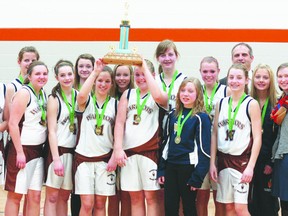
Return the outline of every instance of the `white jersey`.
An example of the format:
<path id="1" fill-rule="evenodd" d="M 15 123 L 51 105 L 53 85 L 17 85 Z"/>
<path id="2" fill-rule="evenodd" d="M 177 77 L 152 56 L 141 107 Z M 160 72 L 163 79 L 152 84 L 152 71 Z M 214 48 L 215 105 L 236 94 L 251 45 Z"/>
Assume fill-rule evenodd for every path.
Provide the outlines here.
<path id="1" fill-rule="evenodd" d="M 69 110 L 68 109 L 64 101 L 61 96 L 57 93 L 57 97 L 59 104 L 58 108 L 57 125 L 57 130 L 58 146 L 59 146 L 67 148 L 74 148 L 76 144 L 76 126 L 75 129 L 75 133 L 70 132 L 69 128 L 70 124 Z M 77 124 L 77 119 L 75 115 L 74 122 L 75 127 Z M 75 104 L 76 102 L 76 94 L 77 96 L 76 90 L 74 90 L 75 94 Z M 70 108 L 71 110 L 72 108 L 72 106 L 69 102 Z M 74 106 L 77 107 L 77 105 Z"/>
<path id="2" fill-rule="evenodd" d="M 227 95 L 227 86 L 226 86 L 222 84 L 218 83 L 218 84 L 212 103 L 212 109 L 210 113 L 210 117 L 211 116 L 213 120 L 215 115 L 215 110 L 217 102 L 221 99 L 227 96 L 226 93 Z M 211 103 L 211 99 L 208 95 L 207 101 L 209 105 Z M 203 98 L 205 97 L 204 94 L 204 86 L 202 86 L 203 88 Z M 204 99 L 205 107 L 206 105 L 205 101 Z"/>
<path id="3" fill-rule="evenodd" d="M 251 141 L 251 125 L 249 113 L 249 104 L 253 98 L 247 95 L 241 104 L 236 117 L 233 127 L 233 136 L 229 139 L 228 132 L 228 117 L 229 101 L 231 97 L 226 97 L 221 100 L 219 106 L 218 131 L 218 137 L 217 135 L 218 143 L 217 141 L 218 150 L 223 153 L 233 155 L 240 155 L 246 150 L 249 145 Z M 235 109 L 231 113 L 231 118 L 233 117 Z"/>
<path id="4" fill-rule="evenodd" d="M 5 103 L 6 87 L 3 83 L 0 83 L 0 123 L 4 122 L 3 121 L 3 116 Z M 3 136 L 3 132 L 0 132 L 0 140 L 2 140 Z"/>
<path id="5" fill-rule="evenodd" d="M 137 117 L 137 102 L 136 104 L 137 98 L 136 89 L 129 90 L 127 95 L 128 99 L 127 116 L 125 126 L 125 130 L 123 144 L 123 149 L 125 150 L 137 147 L 142 145 L 149 141 L 152 138 L 159 128 L 159 107 L 156 103 L 151 94 L 149 97 L 142 111 L 141 116 L 141 120 L 138 124 L 135 120 L 136 115 Z M 144 99 L 149 95 L 147 93 L 144 97 L 140 98 L 140 104 L 142 104 Z M 130 95 L 129 93 L 130 90 Z"/>
<path id="6" fill-rule="evenodd" d="M 37 145 L 41 144 L 45 142 L 47 137 L 47 127 L 40 124 L 42 112 L 37 100 L 42 101 L 40 94 L 38 100 L 37 99 L 36 95 L 33 93 L 32 89 L 28 86 L 24 85 L 23 88 L 27 89 L 30 95 L 30 99 L 28 103 L 25 111 L 24 114 L 23 124 L 21 134 L 21 144 L 24 145 Z M 43 95 L 44 95 L 44 107 L 46 113 L 46 111 L 47 103 L 46 96 L 43 90 L 41 90 Z"/>
<path id="7" fill-rule="evenodd" d="M 21 90 L 21 88 L 23 85 L 19 78 L 17 78 L 13 80 L 12 79 L 11 83 L 14 87 L 14 92 L 17 92 L 20 88 Z"/>
<path id="8" fill-rule="evenodd" d="M 86 106 L 85 110 L 82 114 L 82 119 L 80 123 L 80 130 L 78 130 L 78 135 L 80 132 L 80 136 L 75 151 L 81 155 L 88 157 L 98 157 L 106 154 L 110 152 L 113 148 L 113 143 L 114 139 L 113 136 L 113 132 L 116 114 L 117 101 L 111 97 L 107 105 L 102 123 L 102 130 L 101 135 L 96 135 L 95 131 L 96 123 L 96 117 L 95 110 L 92 97 L 89 95 Z M 98 109 L 98 113 L 101 114 L 103 107 L 99 107 L 96 105 Z"/>
<path id="9" fill-rule="evenodd" d="M 179 88 L 182 82 L 186 77 L 184 74 L 180 73 L 179 73 L 176 78 L 174 82 L 174 84 L 173 88 L 171 92 L 171 95 L 169 99 L 169 111 L 171 111 L 174 107 L 175 109 L 176 103 L 176 99 Z M 167 94 L 168 94 L 169 90 L 171 86 L 171 84 L 168 86 L 166 86 L 166 83 L 165 83 L 162 74 L 161 76 L 162 72 L 160 75 L 156 76 L 156 81 L 159 87 L 164 90 L 163 84 L 164 86 L 165 84 Z"/>

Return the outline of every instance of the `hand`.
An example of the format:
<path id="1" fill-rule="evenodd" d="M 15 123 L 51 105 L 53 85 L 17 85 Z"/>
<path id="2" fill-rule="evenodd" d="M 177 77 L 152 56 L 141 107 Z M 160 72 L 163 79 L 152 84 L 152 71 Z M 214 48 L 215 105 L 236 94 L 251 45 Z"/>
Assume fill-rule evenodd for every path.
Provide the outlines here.
<path id="1" fill-rule="evenodd" d="M 199 189 L 192 186 L 190 186 L 190 190 L 193 191 L 197 191 L 195 190 Z"/>
<path id="2" fill-rule="evenodd" d="M 253 173 L 253 169 L 252 169 L 248 166 L 247 166 L 242 175 L 241 179 L 241 183 L 250 183 L 252 181 Z"/>
<path id="3" fill-rule="evenodd" d="M 112 154 L 112 155 L 108 162 L 106 170 L 109 172 L 115 171 L 117 167 L 117 162 L 115 161 L 114 154 Z"/>
<path id="4" fill-rule="evenodd" d="M 16 162 L 16 164 L 17 168 L 21 169 L 25 168 L 26 164 L 26 157 L 24 153 L 24 152 L 20 153 L 17 153 Z"/>
<path id="5" fill-rule="evenodd" d="M 266 175 L 268 175 L 272 173 L 273 171 L 272 167 L 269 165 L 265 165 L 264 170 L 264 172 L 262 172 Z"/>
<path id="6" fill-rule="evenodd" d="M 218 174 L 217 169 L 215 165 L 210 165 L 210 169 L 209 173 L 210 175 L 210 179 L 211 179 L 215 182 L 219 181 L 218 180 Z"/>
<path id="7" fill-rule="evenodd" d="M 160 184 L 164 184 L 165 182 L 165 178 L 166 177 L 162 176 L 158 178 L 158 183 Z"/>
<path id="8" fill-rule="evenodd" d="M 64 176 L 64 166 L 61 161 L 60 158 L 56 160 L 54 160 L 54 173 L 58 176 Z"/>
<path id="9" fill-rule="evenodd" d="M 102 59 L 97 59 L 94 64 L 94 71 L 98 74 L 101 72 L 106 65 L 103 61 Z"/>
<path id="10" fill-rule="evenodd" d="M 115 160 L 118 165 L 118 166 L 122 167 L 126 165 L 127 156 L 126 155 L 124 151 L 125 150 L 115 150 Z"/>

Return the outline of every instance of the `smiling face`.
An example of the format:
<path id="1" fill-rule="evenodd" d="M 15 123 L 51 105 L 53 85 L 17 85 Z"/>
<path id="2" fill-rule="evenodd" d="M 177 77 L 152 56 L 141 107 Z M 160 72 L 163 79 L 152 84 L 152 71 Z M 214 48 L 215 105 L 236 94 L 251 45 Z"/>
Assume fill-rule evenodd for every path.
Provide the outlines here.
<path id="1" fill-rule="evenodd" d="M 233 67 L 229 70 L 228 79 L 228 85 L 230 88 L 232 92 L 236 92 L 243 91 L 245 90 L 245 86 L 248 82 L 248 80 L 245 76 L 245 71 L 241 69 L 233 68 Z"/>
<path id="2" fill-rule="evenodd" d="M 140 68 L 136 66 L 134 70 L 134 77 L 136 85 L 142 90 L 147 90 L 148 88 L 148 84 L 147 86 L 146 79 L 144 74 L 140 69 Z"/>
<path id="3" fill-rule="evenodd" d="M 288 67 L 285 67 L 281 68 L 279 71 L 278 69 L 277 76 L 277 81 L 280 89 L 281 88 L 287 95 L 288 91 Z"/>
<path id="4" fill-rule="evenodd" d="M 125 90 L 129 88 L 130 80 L 131 79 L 130 72 L 129 68 L 126 66 L 118 66 L 115 73 L 115 83 L 117 86 L 120 92 L 124 92 Z"/>
<path id="5" fill-rule="evenodd" d="M 193 84 L 195 83 L 189 82 L 179 90 L 179 97 L 181 102 L 185 108 L 192 108 L 197 97 L 197 91 L 195 85 Z"/>
<path id="6" fill-rule="evenodd" d="M 177 58 L 177 56 L 173 48 L 167 48 L 165 52 L 159 55 L 157 58 L 158 61 L 162 67 L 164 72 L 166 71 L 170 71 L 175 69 L 175 65 Z"/>
<path id="7" fill-rule="evenodd" d="M 214 62 L 203 62 L 201 65 L 200 69 L 200 73 L 203 81 L 207 87 L 213 87 L 216 82 L 217 82 L 218 78 L 219 71 L 220 71 L 216 63 Z"/>
<path id="8" fill-rule="evenodd" d="M 26 75 L 27 74 L 27 70 L 29 66 L 32 62 L 37 60 L 37 56 L 36 53 L 32 52 L 26 52 L 24 53 L 23 54 L 23 55 L 21 59 L 18 59 L 18 62 L 20 69 L 22 75 Z"/>
<path id="9" fill-rule="evenodd" d="M 78 75 L 80 76 L 80 80 L 84 80 L 84 81 L 88 78 L 90 74 L 93 70 L 93 64 L 90 59 L 84 59 L 80 58 L 78 62 L 77 67 Z"/>
<path id="10" fill-rule="evenodd" d="M 107 96 L 111 88 L 112 84 L 112 79 L 111 74 L 107 71 L 102 71 L 98 76 L 95 82 L 95 91 L 97 95 L 106 96 Z"/>
<path id="11" fill-rule="evenodd" d="M 257 91 L 268 91 L 270 86 L 270 76 L 268 71 L 266 70 L 268 69 L 261 68 L 254 72 L 254 86 Z"/>
<path id="12" fill-rule="evenodd" d="M 46 66 L 44 65 L 37 65 L 35 66 L 34 66 L 31 72 L 28 76 L 28 78 L 31 84 L 36 91 L 38 91 L 47 83 L 48 79 L 48 71 Z"/>
<path id="13" fill-rule="evenodd" d="M 61 88 L 65 89 L 66 88 L 71 88 L 73 86 L 74 80 L 74 75 L 73 68 L 70 67 L 70 66 L 64 65 L 66 66 L 59 67 L 58 72 L 58 76 L 57 74 L 56 78 L 59 82 L 61 86 Z"/>

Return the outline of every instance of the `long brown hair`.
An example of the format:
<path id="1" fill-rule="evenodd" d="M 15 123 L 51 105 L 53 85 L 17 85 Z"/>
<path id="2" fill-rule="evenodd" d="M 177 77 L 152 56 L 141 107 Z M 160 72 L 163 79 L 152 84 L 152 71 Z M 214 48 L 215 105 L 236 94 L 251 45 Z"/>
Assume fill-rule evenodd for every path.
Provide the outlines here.
<path id="1" fill-rule="evenodd" d="M 74 70 L 73 63 L 67 60 L 62 60 L 62 59 L 58 61 L 55 66 L 54 69 L 55 76 L 58 76 L 59 72 L 59 69 L 64 66 L 70 66 L 73 72 L 74 72 Z M 52 92 L 53 93 L 51 93 L 53 97 L 56 97 L 57 92 L 58 93 L 62 99 L 61 88 L 59 81 L 56 85 L 56 86 L 53 87 Z"/>
<path id="2" fill-rule="evenodd" d="M 116 74 L 117 70 L 120 66 L 123 66 L 128 68 L 130 73 L 130 83 L 129 81 L 128 89 L 133 89 L 134 87 L 134 77 L 133 70 L 132 66 L 126 65 L 115 65 L 114 69 L 113 67 L 112 79 L 114 84 L 111 88 L 110 93 L 111 96 L 115 98 L 116 97 L 121 94 L 118 88 L 118 86 L 115 81 Z"/>
<path id="3" fill-rule="evenodd" d="M 163 54 L 168 50 L 166 49 L 170 49 L 170 48 L 174 50 L 175 54 L 177 57 L 177 59 L 180 55 L 175 44 L 172 40 L 167 39 L 162 41 L 158 44 L 158 45 L 155 52 L 155 57 L 157 60 L 159 56 Z M 159 64 L 158 72 L 160 75 L 163 71 L 161 64 L 160 66 Z"/>
<path id="4" fill-rule="evenodd" d="M 80 77 L 78 73 L 78 64 L 80 59 L 85 59 L 90 60 L 92 65 L 92 69 L 94 68 L 95 58 L 90 54 L 81 54 L 77 59 L 75 64 L 75 68 L 74 72 L 75 70 L 74 74 L 75 72 L 74 87 L 75 89 L 80 90 L 78 89 L 80 81 Z"/>

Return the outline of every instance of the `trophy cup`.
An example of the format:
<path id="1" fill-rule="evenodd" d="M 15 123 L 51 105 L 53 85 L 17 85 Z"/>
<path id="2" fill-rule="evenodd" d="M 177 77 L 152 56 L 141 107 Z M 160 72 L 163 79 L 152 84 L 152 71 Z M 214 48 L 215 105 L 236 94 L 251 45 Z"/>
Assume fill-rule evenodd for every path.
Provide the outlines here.
<path id="1" fill-rule="evenodd" d="M 120 38 L 119 49 L 114 50 L 116 49 L 112 47 L 111 47 L 109 52 L 103 57 L 103 62 L 107 64 L 126 65 L 142 65 L 142 59 L 140 55 L 136 53 L 136 49 L 132 49 L 134 50 L 132 51 L 128 49 L 129 35 L 129 31 L 130 27 L 129 22 L 127 18 L 129 5 L 128 2 L 125 2 L 125 16 L 124 20 L 121 21 L 120 28 Z"/>

